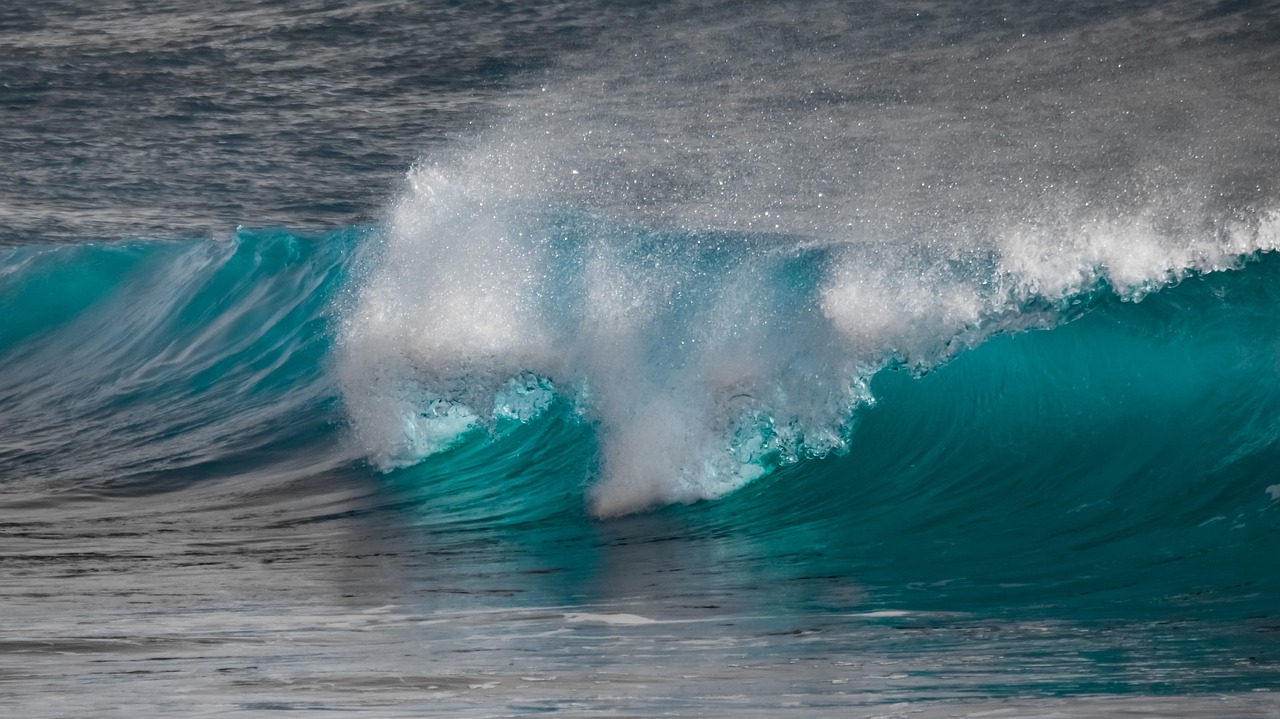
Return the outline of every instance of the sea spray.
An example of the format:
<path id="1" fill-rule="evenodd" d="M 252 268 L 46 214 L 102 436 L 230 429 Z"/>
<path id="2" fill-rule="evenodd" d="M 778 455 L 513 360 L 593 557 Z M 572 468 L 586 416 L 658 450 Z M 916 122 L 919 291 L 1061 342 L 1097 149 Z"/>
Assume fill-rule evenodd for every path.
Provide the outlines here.
<path id="1" fill-rule="evenodd" d="M 716 497 L 786 464 L 846 451 L 861 408 L 874 401 L 870 380 L 887 365 L 924 373 L 998 333 L 1057 326 L 1086 312 L 1095 298 L 1111 293 L 1133 300 L 1194 274 L 1228 268 L 1277 245 L 1271 129 L 1264 108 L 1226 90 L 1206 43 L 1179 35 L 1179 52 L 1132 41 L 1135 24 L 1156 33 L 1199 17 L 1187 6 L 1159 15 L 1031 18 L 1014 28 L 994 6 L 964 17 L 937 10 L 889 23 L 919 42 L 867 32 L 873 19 L 834 2 L 761 9 L 745 18 L 729 4 L 699 8 L 689 33 L 619 32 L 588 53 L 569 53 L 552 69 L 527 75 L 500 117 L 414 165 L 388 215 L 381 265 L 370 273 L 345 316 L 337 367 L 356 442 L 382 470 L 408 466 L 474 432 L 485 433 L 504 410 L 504 387 L 526 375 L 575 409 L 600 442 L 587 504 L 598 516 Z M 1197 18 L 1208 38 L 1237 31 L 1231 19 Z M 1188 104 L 1148 91 L 1173 83 L 1198 99 Z M 1004 48 L 999 59 L 973 52 L 977 40 Z M 1242 69 L 1262 85 L 1271 81 L 1260 66 Z"/>
<path id="2" fill-rule="evenodd" d="M 663 503 L 718 497 L 778 466 L 846 450 L 859 408 L 873 401 L 868 382 L 888 364 L 926 371 L 996 333 L 1056 325 L 1079 315 L 1098 291 L 1133 299 L 1191 274 L 1233 267 L 1253 253 L 1276 248 L 1275 215 L 1226 224 L 1202 240 L 1184 233 L 1162 234 L 1158 218 L 1148 215 L 1006 229 L 983 251 L 940 250 L 921 244 L 838 241 L 773 234 L 645 228 L 452 180 L 464 170 L 419 167 L 386 232 L 380 260 L 345 317 L 338 370 L 355 435 L 376 465 L 386 469 L 411 465 L 505 416 L 531 421 L 558 395 L 596 429 L 599 446 L 598 478 L 588 496 L 592 512 L 605 517 Z"/>

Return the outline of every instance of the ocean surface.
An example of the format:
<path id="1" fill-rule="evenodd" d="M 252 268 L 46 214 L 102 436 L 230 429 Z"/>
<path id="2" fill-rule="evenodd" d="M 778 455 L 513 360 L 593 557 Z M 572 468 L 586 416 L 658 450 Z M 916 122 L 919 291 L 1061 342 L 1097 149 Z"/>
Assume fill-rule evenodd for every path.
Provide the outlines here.
<path id="1" fill-rule="evenodd" d="M 0 6 L 0 715 L 18 717 L 937 717 L 1280 717 L 1280 3 L 1261 0 L 1126 2 L 412 2 L 408 0 L 56 0 Z"/>

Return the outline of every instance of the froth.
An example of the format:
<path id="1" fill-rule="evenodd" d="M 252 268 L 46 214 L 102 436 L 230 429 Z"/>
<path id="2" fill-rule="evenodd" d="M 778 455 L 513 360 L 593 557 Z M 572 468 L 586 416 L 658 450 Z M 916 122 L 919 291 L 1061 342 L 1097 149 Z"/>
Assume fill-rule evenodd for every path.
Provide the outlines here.
<path id="1" fill-rule="evenodd" d="M 960 29 L 951 45 L 925 44 L 909 34 L 888 40 L 837 4 L 818 3 L 799 13 L 763 8 L 754 20 L 727 5 L 699 11 L 697 43 L 641 34 L 566 58 L 558 74 L 512 95 L 509 115 L 453 150 L 414 167 L 389 219 L 378 262 L 345 317 L 338 369 L 354 432 L 374 463 L 385 469 L 409 464 L 506 415 L 529 421 L 555 396 L 573 404 L 598 433 L 599 457 L 587 504 L 601 516 L 721 495 L 783 464 L 845 450 L 873 374 L 891 363 L 925 371 L 994 333 L 1050 325 L 1078 315 L 1081 296 L 1113 291 L 1130 300 L 1193 273 L 1230 268 L 1252 253 L 1276 249 L 1275 191 L 1264 105 L 1224 90 L 1214 64 L 1216 42 L 1231 42 L 1232 27 L 1218 27 L 1194 42 L 1182 36 L 1177 15 L 1109 16 L 1068 28 L 1027 19 L 1016 38 L 1005 29 L 964 28 L 964 17 L 941 17 L 939 31 Z M 1135 44 L 1117 69 L 1086 63 L 1081 49 L 1162 36 L 1169 42 Z M 1150 92 L 1176 81 L 1188 104 Z M 1275 78 L 1250 64 L 1251 81 L 1270 87 Z M 951 73 L 957 66 L 972 79 L 961 91 Z M 769 61 L 752 50 L 772 46 Z"/>
<path id="2" fill-rule="evenodd" d="M 900 243 L 822 241 L 786 236 L 644 228 L 507 196 L 478 194 L 451 185 L 450 170 L 436 168 L 415 178 L 385 236 L 381 260 L 345 320 L 340 365 L 343 389 L 358 439 L 383 470 L 411 464 L 504 417 L 530 422 L 559 395 L 596 428 L 600 452 L 587 506 L 597 516 L 612 516 L 659 504 L 717 497 L 784 464 L 846 449 L 859 406 L 870 404 L 869 377 L 891 362 L 926 370 L 995 332 L 1049 324 L 1071 317 L 1072 299 L 1102 287 L 1133 299 L 1189 273 L 1230 267 L 1252 252 L 1276 248 L 1276 220 L 1226 225 L 1197 243 L 1182 234 L 1165 235 L 1151 215 L 1007 229 L 983 253 Z"/>

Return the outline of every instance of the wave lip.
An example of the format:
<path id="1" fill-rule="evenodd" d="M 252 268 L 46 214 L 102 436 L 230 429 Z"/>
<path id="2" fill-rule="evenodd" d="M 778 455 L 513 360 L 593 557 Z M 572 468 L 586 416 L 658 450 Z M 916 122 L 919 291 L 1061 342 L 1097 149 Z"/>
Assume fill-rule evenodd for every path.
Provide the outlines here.
<path id="1" fill-rule="evenodd" d="M 597 435 L 599 456 L 587 505 L 596 516 L 614 516 L 661 504 L 719 497 L 784 465 L 847 451 L 859 409 L 873 403 L 870 380 L 887 365 L 925 372 L 998 334 L 1060 324 L 1084 314 L 1099 296 L 1135 300 L 1194 274 L 1230 268 L 1280 242 L 1275 214 L 1259 214 L 1254 221 L 1224 221 L 1215 233 L 1200 235 L 1141 210 L 1118 220 L 1065 213 L 1069 220 L 1001 230 L 967 249 L 904 242 L 843 240 L 638 226 L 602 218 L 484 182 L 462 167 L 415 168 L 343 321 L 336 370 L 357 441 L 383 471 L 406 466 L 451 446 L 465 433 L 489 431 L 501 415 L 530 421 L 556 396 L 569 400 Z"/>

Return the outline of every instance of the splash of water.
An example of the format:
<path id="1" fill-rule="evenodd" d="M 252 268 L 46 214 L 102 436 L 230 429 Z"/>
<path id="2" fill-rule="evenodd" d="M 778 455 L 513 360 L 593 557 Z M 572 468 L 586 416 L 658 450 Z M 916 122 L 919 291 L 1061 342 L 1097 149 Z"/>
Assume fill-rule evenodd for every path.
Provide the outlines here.
<path id="1" fill-rule="evenodd" d="M 1132 40 L 1133 20 L 1097 19 L 1064 28 L 977 28 L 960 38 L 964 18 L 934 17 L 917 39 L 896 38 L 893 53 L 836 4 L 793 13 L 782 7 L 744 17 L 720 7 L 699 18 L 698 37 L 649 32 L 567 60 L 550 78 L 513 97 L 509 116 L 453 151 L 415 166 L 390 215 L 378 262 L 345 319 L 338 369 L 355 436 L 384 470 L 411 464 L 506 416 L 529 420 L 560 395 L 596 426 L 601 456 L 590 511 L 606 517 L 661 503 L 717 497 L 783 464 L 847 449 L 858 407 L 871 403 L 870 376 L 890 363 L 924 372 L 994 333 L 1052 325 L 1079 315 L 1091 294 L 1111 290 L 1132 300 L 1193 273 L 1225 269 L 1280 242 L 1268 155 L 1276 144 L 1257 116 L 1264 109 L 1224 90 L 1211 64 L 1199 62 L 1212 45 L 1177 34 L 1178 12 L 1138 20 L 1177 42 L 1173 50 Z M 1084 37 L 1113 39 L 1133 70 L 1088 65 L 1079 44 Z M 1178 99 L 1142 90 L 1177 81 Z M 1076 67 L 1070 77 L 1043 68 Z M 972 85 L 956 89 L 961 69 Z"/>

